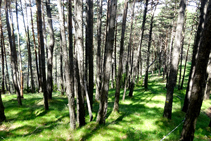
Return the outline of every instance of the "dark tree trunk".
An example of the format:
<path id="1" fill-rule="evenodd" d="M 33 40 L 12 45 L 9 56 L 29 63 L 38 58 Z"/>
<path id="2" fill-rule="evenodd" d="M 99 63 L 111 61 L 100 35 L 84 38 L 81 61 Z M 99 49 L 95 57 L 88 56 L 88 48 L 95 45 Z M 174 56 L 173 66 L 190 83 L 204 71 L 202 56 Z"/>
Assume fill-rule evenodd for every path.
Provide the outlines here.
<path id="1" fill-rule="evenodd" d="M 11 23 L 9 22 L 9 11 L 8 11 L 10 6 L 10 2 L 7 1 L 6 4 L 5 15 L 6 13 L 6 19 L 8 34 L 9 41 L 11 54 L 11 61 L 13 81 L 17 95 L 18 104 L 21 105 L 22 105 L 21 97 L 20 92 L 20 90 L 18 86 L 18 80 L 17 76 L 18 71 L 17 62 L 17 54 L 16 49 L 15 38 L 13 28 L 13 23 Z M 10 14 L 12 14 L 11 12 Z M 12 22 L 11 19 L 10 20 Z"/>
<path id="2" fill-rule="evenodd" d="M 87 0 L 87 33 L 85 34 L 89 35 L 87 37 L 87 48 L 89 53 L 88 54 L 88 59 L 89 57 L 88 62 L 89 60 L 88 64 L 89 68 L 88 67 L 89 73 L 89 77 L 88 81 L 89 79 L 88 85 L 89 83 L 88 88 L 89 99 L 90 101 L 91 107 L 92 109 L 93 101 L 93 89 L 94 85 L 93 80 L 94 73 L 93 58 L 93 0 Z"/>
<path id="3" fill-rule="evenodd" d="M 63 73 L 63 53 L 62 44 L 62 40 L 61 31 L 60 34 L 60 79 L 61 91 L 61 95 L 64 95 L 64 86 Z"/>
<path id="4" fill-rule="evenodd" d="M 108 99 L 109 81 L 111 69 L 112 52 L 113 50 L 114 38 L 115 24 L 116 14 L 117 4 L 117 0 L 109 0 L 108 3 L 108 9 L 107 22 L 106 41 L 105 46 L 104 63 L 103 79 L 102 81 L 103 83 L 101 91 L 101 96 L 100 101 L 98 114 L 97 118 L 97 122 L 100 124 L 104 124 L 107 112 L 107 108 L 108 102 L 107 104 Z"/>
<path id="5" fill-rule="evenodd" d="M 181 47 L 182 33 L 182 29 L 184 25 L 184 20 L 186 4 L 186 0 L 181 0 L 180 2 L 180 6 L 178 14 L 178 18 L 176 32 L 175 38 L 174 47 L 172 51 L 172 59 L 170 68 L 169 81 L 167 87 L 167 92 L 166 97 L 164 110 L 163 117 L 165 117 L 169 119 L 171 119 L 172 109 L 173 96 L 174 88 L 176 84 L 177 76 L 178 66 L 179 60 L 179 56 Z"/>
<path id="6" fill-rule="evenodd" d="M 211 52 L 209 56 L 209 61 L 207 67 L 207 74 L 208 76 L 206 81 L 207 81 L 205 89 L 204 98 L 204 100 L 206 100 L 210 99 L 211 87 Z"/>
<path id="7" fill-rule="evenodd" d="M 125 2 L 123 14 L 122 29 L 121 39 L 120 44 L 120 50 L 119 61 L 118 74 L 116 82 L 116 87 L 115 98 L 113 110 L 115 112 L 119 110 L 119 105 L 120 89 L 120 84 L 121 86 L 120 82 L 122 77 L 123 63 L 122 64 L 123 60 L 124 44 L 125 33 L 126 27 L 127 10 L 128 8 L 128 0 L 125 0 Z"/>
<path id="8" fill-rule="evenodd" d="M 41 0 L 36 0 L 37 8 L 37 22 L 38 24 L 37 28 L 38 26 L 39 39 L 38 37 L 39 41 L 41 50 L 41 60 L 40 64 L 41 62 L 42 78 L 42 87 L 44 100 L 44 104 L 45 110 L 48 110 L 49 109 L 48 102 L 48 98 L 46 86 L 46 81 L 45 66 L 45 57 L 44 44 L 42 26 L 41 7 Z"/>
<path id="9" fill-rule="evenodd" d="M 210 43 L 211 45 L 211 32 L 210 34 L 211 26 L 211 1 L 209 1 L 209 3 L 206 16 L 204 28 L 201 35 L 202 35 L 199 41 L 199 48 L 197 60 L 196 59 L 195 73 L 193 77 L 193 83 L 192 88 L 191 95 L 187 112 L 182 131 L 180 140 L 185 141 L 192 141 L 194 137 L 195 127 L 195 125 L 197 121 L 197 117 L 198 117 L 200 113 L 201 107 L 203 100 L 204 92 L 203 94 L 205 76 L 207 65 L 209 59 L 209 55 L 211 48 Z"/>
<path id="10" fill-rule="evenodd" d="M 49 99 L 52 99 L 53 83 L 52 71 L 53 65 L 53 52 L 55 39 L 54 38 L 54 34 L 52 21 L 51 10 L 50 4 L 50 0 L 47 0 L 46 3 L 47 13 L 48 21 L 47 19 L 48 24 L 49 34 L 50 34 L 50 38 L 48 46 L 48 53 L 47 68 L 47 94 Z"/>
<path id="11" fill-rule="evenodd" d="M 75 30 L 75 39 L 76 45 L 75 43 L 76 55 L 76 74 L 78 85 L 77 105 L 78 107 L 77 115 L 79 120 L 79 127 L 80 127 L 86 124 L 85 121 L 85 117 L 84 100 L 84 87 L 83 89 L 84 81 L 84 59 L 83 42 L 83 13 L 82 15 L 83 9 L 83 1 L 81 0 L 75 0 L 74 8 L 75 12 L 75 18 L 76 16 L 75 25 L 76 25 Z"/>
<path id="12" fill-rule="evenodd" d="M 156 9 L 157 3 L 154 10 L 152 13 L 152 15 L 150 23 L 149 37 L 148 44 L 147 59 L 146 68 L 147 66 L 145 75 L 144 84 L 145 90 L 149 89 L 148 88 L 148 76 L 149 64 L 150 50 L 152 39 L 152 33 L 153 25 L 154 13 Z"/>
<path id="13" fill-rule="evenodd" d="M 97 71 L 96 78 L 96 94 L 95 98 L 98 102 L 100 100 L 100 96 L 101 82 L 101 75 L 102 77 L 101 70 L 101 33 L 102 19 L 101 21 L 102 17 L 102 1 L 104 0 L 98 0 L 98 13 L 97 28 L 97 54 L 96 69 L 97 67 L 96 73 Z"/>
<path id="14" fill-rule="evenodd" d="M 183 112 L 187 112 L 188 107 L 189 103 L 189 101 L 191 94 L 193 81 L 192 80 L 193 76 L 195 72 L 196 57 L 197 53 L 199 40 L 201 36 L 201 33 L 203 29 L 204 20 L 205 16 L 204 18 L 205 13 L 203 13 L 207 10 L 205 10 L 205 6 L 207 2 L 207 0 L 203 0 L 202 2 L 201 0 L 201 6 L 200 10 L 201 16 L 200 14 L 200 19 L 198 27 L 195 38 L 194 43 L 192 57 L 191 69 L 190 70 L 188 82 L 186 90 L 186 96 L 185 94 L 184 104 L 182 110 Z"/>
<path id="15" fill-rule="evenodd" d="M 146 20 L 147 10 L 148 4 L 148 0 L 146 0 L 146 2 L 143 16 L 143 20 L 141 30 L 140 44 L 138 48 L 138 57 L 137 64 L 133 66 L 132 81 L 131 79 L 130 85 L 130 89 L 129 96 L 131 97 L 133 96 L 133 92 L 135 83 L 135 80 L 139 70 L 139 69 L 137 68 L 142 67 L 141 60 L 142 59 L 141 56 L 142 40 L 143 42 L 144 29 Z"/>

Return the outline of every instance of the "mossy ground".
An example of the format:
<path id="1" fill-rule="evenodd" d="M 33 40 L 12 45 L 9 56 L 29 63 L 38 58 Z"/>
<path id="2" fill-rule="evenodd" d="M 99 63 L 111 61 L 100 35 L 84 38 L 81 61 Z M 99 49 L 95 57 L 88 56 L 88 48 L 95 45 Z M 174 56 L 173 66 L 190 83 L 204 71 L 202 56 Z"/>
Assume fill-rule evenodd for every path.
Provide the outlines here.
<path id="1" fill-rule="evenodd" d="M 98 104 L 95 100 L 93 107 L 94 121 L 89 122 L 89 117 L 87 112 L 86 117 L 87 124 L 83 128 L 78 128 L 74 131 L 69 130 L 69 116 L 66 96 L 61 96 L 59 92 L 53 92 L 53 100 L 49 100 L 49 105 L 50 109 L 47 111 L 44 110 L 43 101 L 43 96 L 41 93 L 31 94 L 24 94 L 23 106 L 19 107 L 16 100 L 16 95 L 2 95 L 7 121 L 2 123 L 0 126 L 0 140 L 11 141 L 36 141 L 55 140 L 59 141 L 66 140 L 86 140 L 90 141 L 127 140 L 136 141 L 134 140 L 153 141 L 158 141 L 160 140 L 182 122 L 186 114 L 181 111 L 185 94 L 185 89 L 179 91 L 175 88 L 173 104 L 172 119 L 168 120 L 162 117 L 166 92 L 165 83 L 161 76 L 151 74 L 149 78 L 149 87 L 147 91 L 139 84 L 135 87 L 133 98 L 127 97 L 125 101 L 120 100 L 120 108 L 119 113 L 112 113 L 113 104 L 115 92 L 115 89 L 109 89 L 108 112 L 105 125 L 99 125 L 95 122 L 98 109 Z M 210 120 L 204 112 L 210 105 L 211 99 L 203 102 L 202 110 L 197 122 L 194 140 L 199 141 L 211 139 L 211 130 L 208 126 Z M 165 140 L 174 141 L 180 140 L 179 139 L 183 124 L 181 124 L 177 129 L 168 136 Z M 121 91 L 121 97 L 123 92 Z"/>

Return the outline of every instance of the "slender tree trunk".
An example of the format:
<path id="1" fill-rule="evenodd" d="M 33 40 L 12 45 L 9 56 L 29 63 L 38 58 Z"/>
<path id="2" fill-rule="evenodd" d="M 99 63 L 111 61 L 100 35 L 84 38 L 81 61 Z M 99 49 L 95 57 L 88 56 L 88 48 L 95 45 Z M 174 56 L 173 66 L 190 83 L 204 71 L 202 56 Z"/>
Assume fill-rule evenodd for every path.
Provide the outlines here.
<path id="1" fill-rule="evenodd" d="M 75 43 L 76 55 L 76 75 L 78 83 L 78 96 L 77 94 L 78 102 L 78 110 L 79 126 L 80 127 L 86 124 L 85 121 L 85 117 L 84 100 L 84 91 L 83 87 L 84 75 L 84 60 L 83 42 L 83 9 L 82 4 L 83 6 L 83 1 L 81 0 L 75 0 L 74 8 L 75 12 L 75 19 L 76 17 L 75 24 L 75 39 L 76 45 Z"/>
<path id="2" fill-rule="evenodd" d="M 18 81 L 17 83 L 18 79 L 17 76 L 18 71 L 17 62 L 17 54 L 16 49 L 15 38 L 13 28 L 13 23 L 11 23 L 9 21 L 9 11 L 8 11 L 10 6 L 10 2 L 7 1 L 6 4 L 5 15 L 6 13 L 6 19 L 8 34 L 9 41 L 11 54 L 11 60 L 12 72 L 13 80 L 15 88 L 17 95 L 18 104 L 21 105 L 22 105 L 21 97 L 20 92 L 20 90 L 18 86 Z M 12 22 L 11 17 L 10 20 Z M 10 14 L 12 14 L 11 12 Z"/>
<path id="3" fill-rule="evenodd" d="M 32 13 L 32 9 L 31 0 L 29 0 L 30 8 L 31 23 L 32 33 L 33 37 L 33 41 L 35 54 L 35 61 L 36 65 L 37 77 L 39 79 L 37 79 L 39 86 L 40 88 L 41 86 L 40 81 L 40 77 L 38 65 L 37 53 L 36 48 L 36 43 L 34 31 L 33 17 Z M 21 5 L 21 10 L 22 8 L 22 3 Z"/>
<path id="4" fill-rule="evenodd" d="M 89 60 L 88 58 L 89 69 L 88 67 L 89 71 L 89 83 L 88 87 L 89 86 L 88 90 L 89 98 L 91 106 L 92 109 L 93 101 L 93 89 L 94 85 L 93 80 L 94 73 L 93 58 L 93 0 L 87 0 L 87 33 L 85 34 L 89 35 L 87 37 L 87 47 L 89 54 L 88 52 L 88 56 Z"/>
<path id="5" fill-rule="evenodd" d="M 146 20 L 147 10 L 148 4 L 148 0 L 146 0 L 145 8 L 143 16 L 143 19 L 141 31 L 140 44 L 138 48 L 138 59 L 137 63 L 133 68 L 132 81 L 130 83 L 130 89 L 129 96 L 132 97 L 133 95 L 133 93 L 135 82 L 136 77 L 137 75 L 138 70 L 139 72 L 138 68 L 138 64 L 141 68 L 142 67 L 141 60 L 141 52 L 143 37 L 144 33 L 144 29 Z"/>
<path id="6" fill-rule="evenodd" d="M 192 24 L 191 32 L 188 45 L 186 56 L 185 62 L 183 75 L 181 83 L 180 89 L 183 89 L 183 85 L 185 76 L 186 69 L 188 56 L 190 46 L 190 42 L 192 38 L 192 32 L 193 34 L 192 30 L 193 32 L 193 26 Z"/>
<path id="7" fill-rule="evenodd" d="M 62 39 L 61 32 L 60 33 L 60 79 L 61 91 L 61 95 L 64 95 L 64 86 L 63 73 L 63 50 L 62 45 L 63 47 L 62 43 Z"/>
<path id="8" fill-rule="evenodd" d="M 96 69 L 97 74 L 96 77 L 97 75 L 96 80 L 96 94 L 95 98 L 98 102 L 100 100 L 100 96 L 101 82 L 101 74 L 102 76 L 101 71 L 101 34 L 102 18 L 102 1 L 104 0 L 98 0 L 98 13 L 97 28 L 97 60 L 96 58 L 97 62 L 96 60 L 97 71 Z"/>
<path id="9" fill-rule="evenodd" d="M 54 38 L 54 34 L 52 21 L 51 10 L 50 4 L 50 0 L 47 0 L 46 3 L 47 13 L 48 21 L 47 19 L 48 24 L 48 28 L 50 36 L 50 38 L 48 46 L 48 53 L 47 68 L 47 94 L 49 99 L 52 99 L 53 83 L 52 71 L 53 67 L 53 52 L 55 39 Z"/>
<path id="10" fill-rule="evenodd" d="M 23 83 L 22 68 L 22 61 L 21 56 L 20 41 L 20 37 L 19 28 L 18 13 L 18 7 L 17 9 L 18 5 L 17 0 L 16 1 L 16 15 L 17 29 L 17 35 L 18 45 L 19 57 L 18 55 L 19 59 L 19 63 L 20 75 L 20 79 L 19 84 L 20 82 L 20 88 L 19 86 L 20 89 L 20 94 L 22 99 L 23 97 Z"/>
<path id="11" fill-rule="evenodd" d="M 42 87 L 44 99 L 44 104 L 45 110 L 48 110 L 49 109 L 48 102 L 48 98 L 46 86 L 46 81 L 45 66 L 45 58 L 44 43 L 43 37 L 42 24 L 42 19 L 41 14 L 42 16 L 41 5 L 41 0 L 36 0 L 37 8 L 37 16 L 38 24 L 37 28 L 38 26 L 39 39 L 38 37 L 41 49 L 41 60 L 40 64 L 41 62 L 42 78 Z"/>
<path id="12" fill-rule="evenodd" d="M 123 13 L 122 29 L 122 31 L 120 45 L 120 50 L 119 61 L 118 74 L 116 82 L 116 86 L 115 99 L 114 104 L 113 111 L 116 112 L 119 110 L 119 105 L 120 89 L 120 82 L 122 77 L 123 63 L 122 64 L 123 60 L 124 46 L 124 41 L 126 26 L 127 11 L 128 7 L 128 0 L 125 0 L 125 3 Z"/>
<path id="13" fill-rule="evenodd" d="M 210 99 L 211 87 L 211 52 L 209 56 L 209 61 L 207 67 L 207 76 L 208 74 L 206 86 L 205 88 L 204 99 L 205 100 L 206 100 Z"/>
<path id="14" fill-rule="evenodd" d="M 181 47 L 182 33 L 182 29 L 184 25 L 184 20 L 186 4 L 186 0 L 181 0 L 180 2 L 180 6 L 178 14 L 178 18 L 176 32 L 175 38 L 174 47 L 172 51 L 172 61 L 170 65 L 171 65 L 170 69 L 169 80 L 167 87 L 167 91 L 164 110 L 163 116 L 169 119 L 171 119 L 172 109 L 173 96 L 174 88 L 176 84 L 177 77 L 177 73 L 179 60 L 179 56 Z"/>
<path id="15" fill-rule="evenodd" d="M 100 102 L 98 114 L 97 118 L 97 122 L 100 124 L 104 124 L 107 112 L 107 106 L 109 85 L 109 81 L 111 69 L 112 51 L 113 50 L 114 38 L 115 24 L 116 14 L 117 4 L 117 0 L 109 0 L 108 3 L 108 7 L 107 24 L 108 22 L 107 28 L 106 39 L 105 50 L 104 61 L 103 82 L 102 86 Z"/>
<path id="16" fill-rule="evenodd" d="M 203 92 L 204 83 L 203 82 L 205 79 L 205 75 L 208 61 L 211 48 L 210 43 L 211 45 L 211 32 L 210 34 L 211 27 L 210 22 L 211 24 L 211 1 L 209 1 L 209 3 L 206 16 L 204 28 L 201 35 L 202 35 L 199 42 L 199 47 L 198 56 L 196 61 L 195 72 L 193 79 L 193 82 L 191 95 L 187 112 L 182 131 L 180 140 L 185 141 L 189 141 L 193 140 L 194 136 L 195 129 L 195 125 L 197 121 L 197 117 L 198 117 L 200 113 L 201 107 L 203 100 L 204 93 Z"/>
<path id="17" fill-rule="evenodd" d="M 148 88 L 148 74 L 149 66 L 148 68 L 149 64 L 150 50 L 152 39 L 152 33 L 153 25 L 154 13 L 156 9 L 156 7 L 158 3 L 157 3 L 153 12 L 152 13 L 150 24 L 149 37 L 148 44 L 147 59 L 146 68 L 147 66 L 146 70 L 144 82 L 144 86 L 147 91 Z"/>
<path id="18" fill-rule="evenodd" d="M 207 2 L 207 0 L 203 0 L 202 2 L 201 0 L 201 6 L 200 10 L 201 16 L 200 14 L 200 19 L 198 27 L 194 41 L 194 43 L 192 57 L 191 69 L 190 70 L 188 82 L 186 90 L 186 96 L 185 94 L 184 104 L 182 110 L 183 112 L 187 112 L 188 107 L 189 103 L 189 101 L 191 94 L 193 81 L 192 80 L 194 79 L 192 79 L 195 72 L 196 59 L 198 47 L 199 40 L 201 35 L 202 29 L 203 31 L 204 25 L 203 27 L 205 17 L 204 16 L 206 12 L 205 13 L 206 9 L 205 11 L 205 6 Z"/>
<path id="19" fill-rule="evenodd" d="M 1 6 L 2 0 L 0 0 L 0 27 L 1 33 L 0 31 L 1 41 L 1 50 L 2 64 L 2 91 L 1 89 L 2 94 L 5 94 L 5 80 L 4 65 L 4 38 L 2 25 L 1 12 Z M 3 119 L 3 117 L 4 113 L 1 114 L 3 114 L 1 119 Z M 0 100 L 0 105 L 2 103 Z M 4 111 L 3 108 L 2 111 Z"/>

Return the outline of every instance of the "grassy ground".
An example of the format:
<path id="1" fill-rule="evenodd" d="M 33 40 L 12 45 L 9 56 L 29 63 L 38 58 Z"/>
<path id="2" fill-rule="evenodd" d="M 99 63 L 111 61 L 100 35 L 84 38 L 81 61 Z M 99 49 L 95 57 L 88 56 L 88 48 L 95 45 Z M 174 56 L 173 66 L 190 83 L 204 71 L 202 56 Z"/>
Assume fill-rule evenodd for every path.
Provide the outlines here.
<path id="1" fill-rule="evenodd" d="M 143 87 L 137 85 L 134 91 L 134 95 L 132 98 L 126 97 L 126 101 L 120 101 L 120 113 L 112 113 L 115 90 L 111 88 L 109 92 L 108 115 L 105 125 L 97 125 L 95 121 L 89 122 L 88 112 L 86 118 L 87 123 L 85 126 L 74 131 L 69 130 L 69 115 L 67 105 L 67 98 L 59 93 L 53 93 L 53 100 L 49 101 L 50 107 L 50 111 L 45 111 L 43 107 L 43 98 L 42 94 L 24 94 L 23 105 L 19 108 L 16 99 L 16 95 L 2 95 L 5 108 L 5 113 L 8 121 L 0 125 L 0 140 L 10 141 L 34 141 L 57 140 L 57 141 L 68 140 L 109 141 L 108 140 L 116 141 L 121 140 L 129 140 L 133 141 L 137 140 L 150 141 L 159 141 L 183 121 L 185 114 L 181 110 L 185 93 L 185 89 L 180 91 L 176 90 L 174 95 L 172 119 L 168 120 L 162 117 L 166 92 L 165 83 L 160 76 L 155 75 L 151 75 L 149 82 L 149 90 L 145 91 Z M 203 113 L 210 105 L 211 100 L 203 102 L 202 110 L 197 122 L 195 136 L 194 140 L 199 141 L 211 139 L 211 130 L 208 126 L 210 119 Z M 165 140 L 173 141 L 179 140 L 180 135 L 183 125 L 181 124 L 177 129 L 168 136 Z M 96 120 L 96 115 L 98 108 L 98 104 L 96 101 L 93 106 L 94 120 Z M 121 97 L 123 92 L 121 91 Z"/>

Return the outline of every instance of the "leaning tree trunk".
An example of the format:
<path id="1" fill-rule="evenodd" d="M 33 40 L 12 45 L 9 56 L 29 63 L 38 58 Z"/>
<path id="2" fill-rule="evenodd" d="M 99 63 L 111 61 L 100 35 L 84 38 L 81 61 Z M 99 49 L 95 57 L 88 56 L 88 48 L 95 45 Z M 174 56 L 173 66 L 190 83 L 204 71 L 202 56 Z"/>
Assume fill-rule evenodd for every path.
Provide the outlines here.
<path id="1" fill-rule="evenodd" d="M 204 92 L 203 94 L 205 76 L 207 65 L 209 59 L 209 55 L 211 48 L 210 43 L 211 45 L 211 32 L 210 34 L 211 28 L 211 1 L 209 1 L 209 3 L 206 16 L 204 28 L 201 35 L 202 35 L 199 42 L 199 48 L 197 60 L 196 59 L 195 73 L 193 77 L 193 84 L 192 88 L 191 95 L 187 112 L 182 131 L 180 140 L 185 141 L 189 141 L 193 140 L 194 136 L 196 122 L 198 117 L 200 113 L 201 107 L 203 100 Z"/>
<path id="2" fill-rule="evenodd" d="M 52 21 L 51 10 L 50 4 L 50 0 L 47 0 L 46 3 L 47 13 L 48 21 L 47 19 L 48 24 L 49 34 L 50 34 L 50 38 L 48 46 L 48 53 L 47 68 L 47 94 L 49 99 L 52 99 L 53 83 L 52 71 L 53 65 L 53 52 L 55 39 L 54 38 L 54 34 Z"/>
<path id="3" fill-rule="evenodd" d="M 119 105 L 120 89 L 120 82 L 122 77 L 123 63 L 122 64 L 123 60 L 124 46 L 125 31 L 126 29 L 126 22 L 127 14 L 128 4 L 128 0 L 125 0 L 125 3 L 123 13 L 122 29 L 122 31 L 120 45 L 120 50 L 119 61 L 118 74 L 116 82 L 116 87 L 115 98 L 113 110 L 115 112 L 119 110 Z"/>
<path id="4" fill-rule="evenodd" d="M 195 72 L 196 59 L 198 47 L 199 40 L 201 36 L 201 33 L 203 29 L 204 25 L 203 26 L 204 22 L 205 14 L 206 13 L 205 6 L 207 2 L 207 0 L 202 0 L 204 1 L 201 1 L 200 15 L 200 19 L 198 27 L 195 38 L 193 47 L 192 60 L 191 67 L 189 75 L 188 84 L 187 83 L 186 93 L 184 101 L 184 104 L 182 110 L 183 112 L 187 112 L 188 107 L 189 103 L 189 101 L 191 94 L 193 81 L 191 80 L 193 80 L 193 76 Z"/>
<path id="5" fill-rule="evenodd" d="M 170 66 L 171 64 L 170 68 L 169 81 L 167 87 L 167 92 L 166 97 L 164 110 L 163 117 L 165 117 L 169 119 L 171 119 L 172 111 L 173 94 L 175 85 L 176 85 L 177 75 L 178 65 L 179 61 L 179 57 L 181 46 L 182 35 L 182 31 L 184 24 L 184 20 L 186 4 L 186 0 L 181 0 L 180 2 L 180 6 L 178 14 L 178 18 L 176 32 L 174 46 L 172 52 L 172 57 L 171 55 L 172 60 Z"/>
<path id="6" fill-rule="evenodd" d="M 85 117 L 84 100 L 84 88 L 83 90 L 84 84 L 83 86 L 84 78 L 84 65 L 83 67 L 84 62 L 84 58 L 83 43 L 83 5 L 83 1 L 81 0 L 75 0 L 74 10 L 75 10 L 75 30 L 75 40 L 76 58 L 76 74 L 78 85 L 78 93 L 77 97 L 78 107 L 78 113 L 77 113 L 79 121 L 79 125 L 80 127 L 86 124 L 85 121 Z"/>
<path id="7" fill-rule="evenodd" d="M 13 21 L 11 19 L 10 17 L 10 22 L 9 21 L 9 13 L 8 9 L 9 11 L 10 2 L 7 1 L 6 3 L 6 7 L 5 11 L 6 15 L 6 19 L 8 34 L 9 41 L 11 54 L 11 64 L 12 68 L 13 80 L 17 95 L 18 104 L 21 105 L 22 105 L 21 97 L 20 92 L 20 90 L 18 86 L 18 81 L 17 83 L 18 79 L 17 76 L 18 71 L 17 62 L 17 56 L 16 47 L 14 34 L 13 29 L 13 24 L 14 23 L 9 23 Z M 10 14 L 12 14 L 11 12 Z"/>
<path id="8" fill-rule="evenodd" d="M 107 110 L 108 102 L 107 104 L 108 99 L 109 81 L 111 69 L 111 65 L 112 55 L 114 40 L 115 23 L 116 15 L 117 4 L 117 0 L 112 0 L 108 1 L 108 7 L 107 24 L 108 24 L 107 27 L 106 40 L 105 47 L 104 64 L 103 78 L 102 83 L 101 95 L 100 100 L 99 109 L 97 117 L 97 122 L 100 124 L 104 124 L 107 112 Z"/>
<path id="9" fill-rule="evenodd" d="M 49 109 L 48 102 L 48 98 L 46 86 L 46 81 L 45 66 L 45 57 L 44 44 L 42 26 L 42 20 L 41 13 L 42 15 L 41 8 L 41 0 L 36 0 L 37 8 L 37 21 L 38 25 L 37 28 L 38 26 L 39 39 L 38 37 L 39 41 L 41 50 L 41 60 L 40 64 L 41 62 L 42 82 L 42 87 L 44 100 L 44 104 L 45 110 L 48 110 Z"/>

